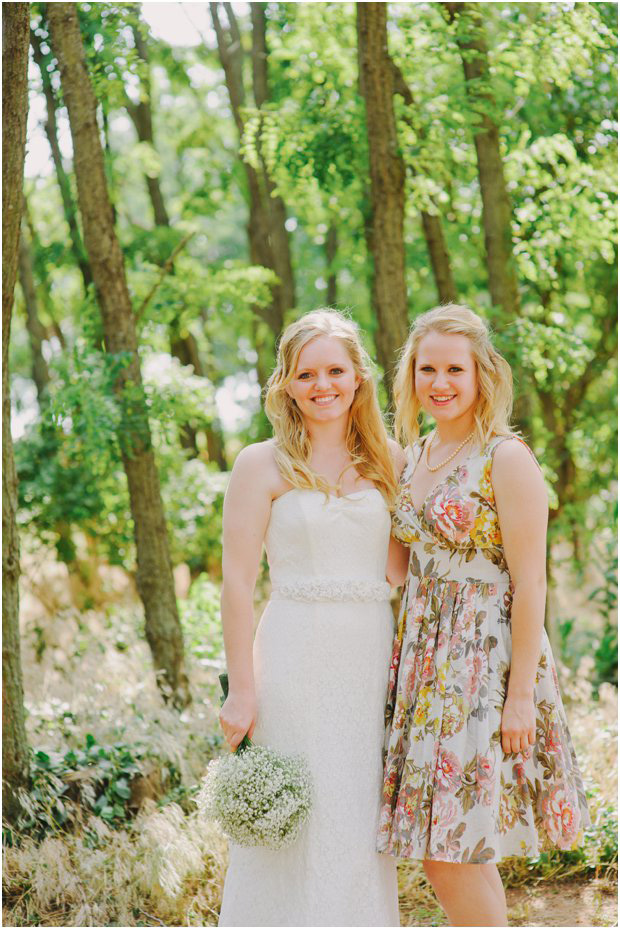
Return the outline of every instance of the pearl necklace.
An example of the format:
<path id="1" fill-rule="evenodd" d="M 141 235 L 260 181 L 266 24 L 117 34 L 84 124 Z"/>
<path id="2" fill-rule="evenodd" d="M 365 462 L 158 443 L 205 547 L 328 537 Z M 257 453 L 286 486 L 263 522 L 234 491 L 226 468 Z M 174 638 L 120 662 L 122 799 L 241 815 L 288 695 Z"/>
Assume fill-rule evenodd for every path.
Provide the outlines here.
<path id="1" fill-rule="evenodd" d="M 473 430 L 458 446 L 449 457 L 436 466 L 431 466 L 429 462 L 429 453 L 437 433 L 434 433 L 431 440 L 426 447 L 426 459 L 425 463 L 426 467 L 429 472 L 436 472 L 442 468 L 456 457 L 456 456 L 469 441 L 473 438 L 475 430 Z"/>

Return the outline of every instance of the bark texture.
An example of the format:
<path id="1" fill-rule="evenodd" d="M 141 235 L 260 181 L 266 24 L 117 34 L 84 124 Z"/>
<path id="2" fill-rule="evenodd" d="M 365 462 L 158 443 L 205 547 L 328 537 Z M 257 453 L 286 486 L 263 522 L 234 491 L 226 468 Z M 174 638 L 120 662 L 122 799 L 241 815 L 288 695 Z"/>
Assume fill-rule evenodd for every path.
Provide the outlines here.
<path id="1" fill-rule="evenodd" d="M 387 3 L 356 3 L 360 89 L 365 101 L 370 168 L 371 211 L 369 216 L 370 228 L 366 238 L 370 245 L 373 266 L 372 287 L 372 300 L 378 324 L 375 339 L 378 357 L 385 373 L 385 383 L 390 397 L 397 355 L 407 336 L 408 328 L 404 238 L 405 168 L 398 146 L 393 100 L 395 90 L 393 69 L 387 46 Z"/>
<path id="2" fill-rule="evenodd" d="M 2 546 L 3 566 L 2 607 L 2 707 L 3 727 L 2 774 L 4 791 L 3 814 L 10 821 L 15 820 L 20 812 L 18 791 L 28 786 L 29 774 L 28 748 L 25 726 L 19 628 L 19 542 L 16 523 L 17 483 L 11 434 L 11 413 L 8 366 L 10 333 L 15 284 L 17 275 L 20 226 L 23 198 L 23 181 L 28 103 L 27 80 L 29 30 L 29 4 L 18 2 L 2 4 L 2 37 L 3 41 L 2 86 L 3 123 L 2 138 L 2 408 L 3 456 Z"/>
<path id="3" fill-rule="evenodd" d="M 136 328 L 119 243 L 114 230 L 113 213 L 106 184 L 104 160 L 96 117 L 96 102 L 87 70 L 75 3 L 51 3 L 48 10 L 54 50 L 58 59 L 64 98 L 67 105 L 73 141 L 79 205 L 84 231 L 85 244 L 89 256 L 102 317 L 106 350 L 112 354 L 127 353 L 131 361 L 118 378 L 117 387 L 123 410 L 123 425 L 119 436 L 128 483 L 137 552 L 137 587 L 144 606 L 147 637 L 162 693 L 178 706 L 186 705 L 190 700 L 184 662 L 183 643 L 175 596 L 165 519 L 146 410 L 139 363 Z"/>
<path id="4" fill-rule="evenodd" d="M 456 40 L 461 54 L 466 84 L 466 92 L 478 120 L 478 126 L 474 131 L 479 181 L 483 207 L 483 221 L 490 293 L 493 304 L 501 308 L 506 318 L 511 319 L 520 314 L 521 309 L 517 278 L 512 253 L 511 219 L 512 211 L 505 180 L 500 149 L 499 128 L 492 114 L 495 107 L 489 69 L 489 58 L 483 24 L 484 9 L 480 4 L 460 3 L 443 3 L 449 19 L 457 23 Z"/>

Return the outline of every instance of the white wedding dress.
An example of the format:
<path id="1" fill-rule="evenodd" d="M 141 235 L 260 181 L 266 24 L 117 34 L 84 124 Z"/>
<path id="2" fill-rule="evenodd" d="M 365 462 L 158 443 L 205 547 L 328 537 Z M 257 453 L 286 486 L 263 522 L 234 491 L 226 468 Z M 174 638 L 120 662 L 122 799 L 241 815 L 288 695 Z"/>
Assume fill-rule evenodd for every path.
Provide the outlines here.
<path id="1" fill-rule="evenodd" d="M 274 501 L 265 539 L 273 591 L 255 636 L 254 657 L 258 710 L 254 741 L 287 753 L 301 753 L 308 759 L 313 779 L 313 807 L 307 823 L 295 844 L 278 851 L 232 845 L 219 926 L 399 926 L 395 858 L 375 852 L 382 783 L 382 752 L 386 690 L 393 634 L 393 621 L 385 573 L 391 518 L 381 493 L 372 488 L 341 497 L 327 496 L 319 491 L 293 489 Z"/>

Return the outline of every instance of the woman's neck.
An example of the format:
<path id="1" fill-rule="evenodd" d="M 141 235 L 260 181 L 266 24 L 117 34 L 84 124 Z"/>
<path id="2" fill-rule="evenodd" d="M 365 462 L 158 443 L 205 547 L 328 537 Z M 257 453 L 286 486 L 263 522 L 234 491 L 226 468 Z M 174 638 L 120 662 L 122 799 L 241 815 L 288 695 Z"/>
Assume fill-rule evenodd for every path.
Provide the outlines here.
<path id="1" fill-rule="evenodd" d="M 312 423 L 306 422 L 306 426 L 310 439 L 313 451 L 329 452 L 330 450 L 335 452 L 346 448 L 346 440 L 348 428 L 348 420 L 344 419 L 340 419 L 332 422 L 320 423 Z"/>
<path id="2" fill-rule="evenodd" d="M 456 421 L 440 423 L 436 423 L 437 442 L 444 445 L 458 444 L 463 441 L 471 434 L 475 426 L 474 416 L 465 418 L 460 418 Z"/>

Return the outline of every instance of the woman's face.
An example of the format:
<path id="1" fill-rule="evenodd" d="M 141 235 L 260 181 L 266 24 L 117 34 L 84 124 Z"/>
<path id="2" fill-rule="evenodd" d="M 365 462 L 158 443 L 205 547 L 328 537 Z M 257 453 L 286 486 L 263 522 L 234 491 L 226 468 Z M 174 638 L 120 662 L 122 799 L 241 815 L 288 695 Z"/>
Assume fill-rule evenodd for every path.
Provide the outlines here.
<path id="1" fill-rule="evenodd" d="M 437 422 L 452 422 L 459 419 L 471 418 L 472 422 L 478 398 L 478 387 L 477 368 L 469 339 L 461 335 L 431 332 L 422 339 L 418 347 L 415 362 L 415 390 L 423 409 L 432 415 Z"/>
<path id="2" fill-rule="evenodd" d="M 300 353 L 294 376 L 286 388 L 287 393 L 297 404 L 301 413 L 307 420 L 318 423 L 332 422 L 348 414 L 361 379 L 356 375 L 352 361 L 343 343 L 339 338 L 331 336 L 317 336 L 304 346 Z"/>

